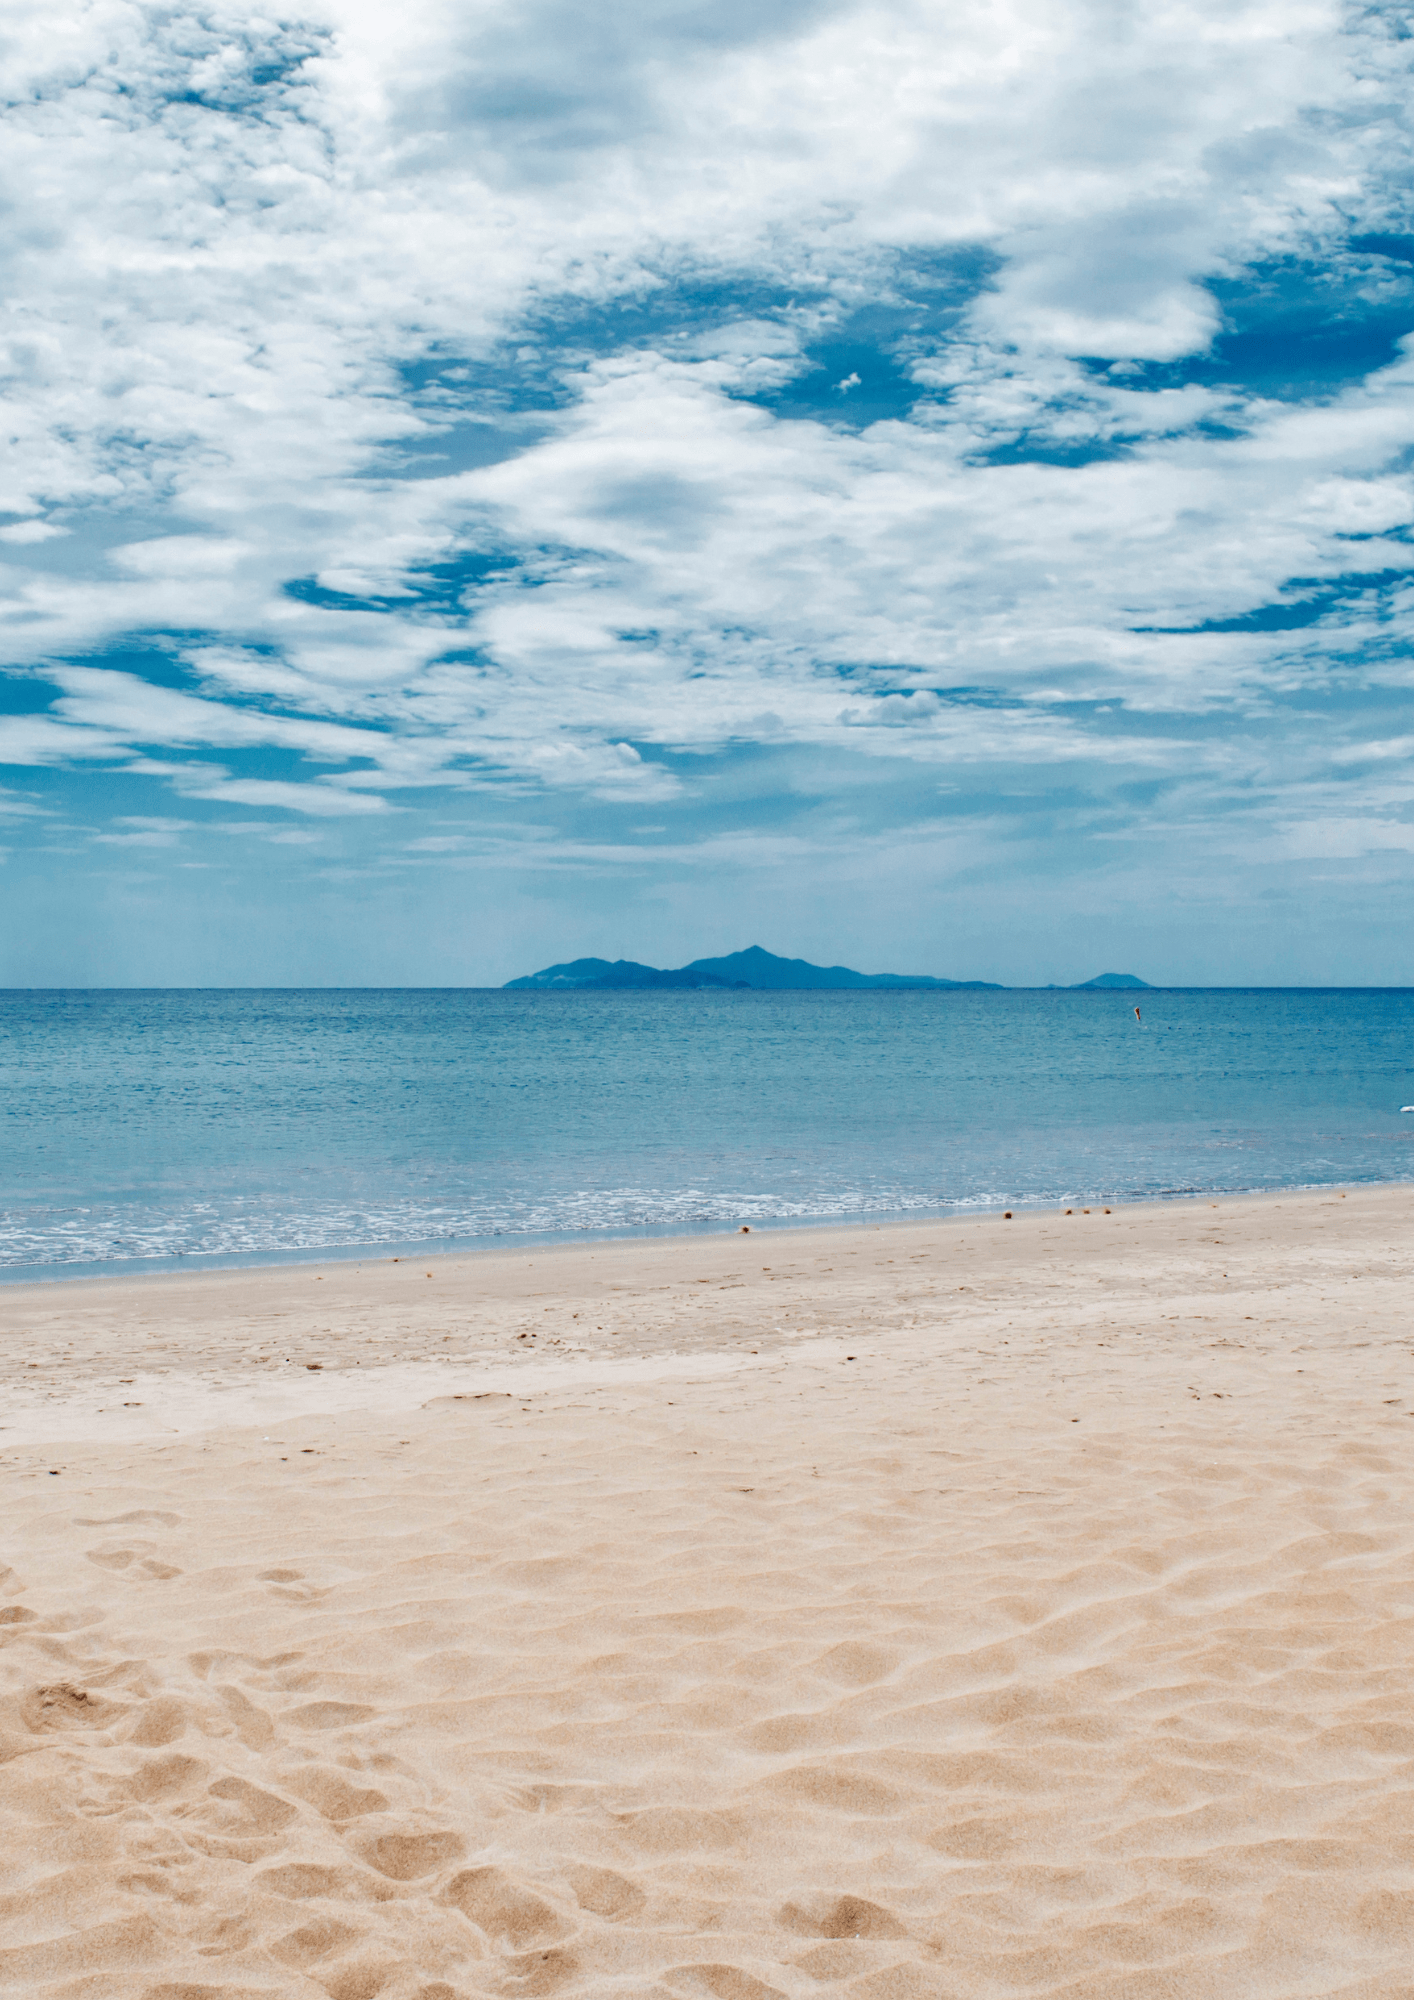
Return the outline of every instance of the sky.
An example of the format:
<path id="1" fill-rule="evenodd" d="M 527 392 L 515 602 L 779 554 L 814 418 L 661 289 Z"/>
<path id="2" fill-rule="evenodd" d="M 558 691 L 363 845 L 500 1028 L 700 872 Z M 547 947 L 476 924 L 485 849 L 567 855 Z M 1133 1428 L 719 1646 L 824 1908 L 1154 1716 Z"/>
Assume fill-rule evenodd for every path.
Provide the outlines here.
<path id="1" fill-rule="evenodd" d="M 1293 0 L 974 0 L 873 6 L 842 0 L 506 0 L 293 1 L 287 12 L 14 0 L 0 23 L 4 450 L 0 518 L 0 985 L 488 985 L 579 954 L 671 964 L 748 945 L 871 969 L 1044 985 L 1117 969 L 1176 984 L 1414 984 L 1414 656 L 1413 9 Z"/>

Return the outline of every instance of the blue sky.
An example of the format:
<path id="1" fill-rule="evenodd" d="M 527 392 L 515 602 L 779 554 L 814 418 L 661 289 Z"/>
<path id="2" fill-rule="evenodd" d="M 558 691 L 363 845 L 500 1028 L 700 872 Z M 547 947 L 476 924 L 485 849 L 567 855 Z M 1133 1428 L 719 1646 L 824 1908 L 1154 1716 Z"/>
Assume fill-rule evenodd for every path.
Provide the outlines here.
<path id="1" fill-rule="evenodd" d="M 669 964 L 750 944 L 878 969 L 1044 984 L 1129 968 L 1157 982 L 1411 983 L 1414 276 L 1409 25 L 1400 9 L 1307 5 L 698 3 L 313 5 L 272 17 L 107 0 L 55 12 L 23 0 L 4 20 L 5 489 L 0 495 L 0 984 L 490 983 L 583 952 Z"/>

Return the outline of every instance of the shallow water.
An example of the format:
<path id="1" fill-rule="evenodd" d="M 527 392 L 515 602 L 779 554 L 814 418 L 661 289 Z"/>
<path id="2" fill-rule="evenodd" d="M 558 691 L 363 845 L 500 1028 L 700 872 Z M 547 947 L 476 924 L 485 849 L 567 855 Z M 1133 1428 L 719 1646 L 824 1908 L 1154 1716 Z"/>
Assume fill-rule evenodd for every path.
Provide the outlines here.
<path id="1" fill-rule="evenodd" d="M 1414 991 L 1320 991 L 660 993 L 547 994 L 476 990 L 0 992 L 0 1271 L 9 1276 L 200 1259 L 227 1262 L 405 1244 L 470 1245 L 504 1237 L 694 1229 L 1408 1178 L 1414 1092 Z"/>

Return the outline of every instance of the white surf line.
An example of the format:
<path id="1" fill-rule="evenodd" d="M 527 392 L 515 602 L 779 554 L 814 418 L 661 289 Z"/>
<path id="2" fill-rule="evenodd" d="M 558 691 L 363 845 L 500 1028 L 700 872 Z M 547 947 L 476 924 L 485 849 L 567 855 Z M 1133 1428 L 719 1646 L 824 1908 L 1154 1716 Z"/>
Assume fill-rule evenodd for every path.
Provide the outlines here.
<path id="1" fill-rule="evenodd" d="M 0 1452 L 10 1447 L 98 1440 L 117 1442 L 239 1428 L 349 1413 L 405 1413 L 437 1401 L 496 1394 L 522 1397 L 581 1387 L 618 1387 L 665 1380 L 703 1380 L 773 1365 L 780 1353 L 770 1350 L 760 1354 L 720 1352 L 485 1365 L 432 1360 L 373 1368 L 311 1370 L 293 1366 L 276 1374 L 232 1379 L 171 1372 L 136 1377 L 116 1388 L 110 1384 L 86 1383 L 68 1395 L 16 1393 L 9 1398 L 0 1421 Z"/>

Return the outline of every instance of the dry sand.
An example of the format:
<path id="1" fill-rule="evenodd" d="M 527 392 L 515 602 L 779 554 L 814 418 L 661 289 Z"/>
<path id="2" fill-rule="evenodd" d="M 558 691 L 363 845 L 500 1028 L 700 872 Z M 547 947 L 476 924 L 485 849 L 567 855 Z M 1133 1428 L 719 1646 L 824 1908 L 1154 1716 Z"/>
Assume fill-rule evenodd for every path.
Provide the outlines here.
<path id="1" fill-rule="evenodd" d="M 1414 1190 L 610 1246 L 1 1290 L 0 1989 L 32 1995 L 423 2000 L 549 1994 L 965 2000 L 1064 1994 L 1095 2000 L 1414 1995 Z"/>

